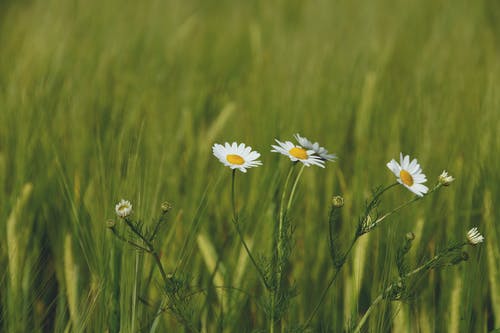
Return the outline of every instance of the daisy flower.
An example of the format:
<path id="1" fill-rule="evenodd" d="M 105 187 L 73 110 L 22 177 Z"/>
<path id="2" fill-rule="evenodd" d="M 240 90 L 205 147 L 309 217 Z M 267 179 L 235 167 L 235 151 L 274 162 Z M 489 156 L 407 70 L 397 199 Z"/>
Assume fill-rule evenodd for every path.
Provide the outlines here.
<path id="1" fill-rule="evenodd" d="M 322 159 L 326 161 L 333 161 L 337 158 L 335 154 L 328 154 L 328 149 L 327 151 L 324 147 L 320 147 L 318 142 L 313 143 L 306 138 L 300 136 L 297 132 L 294 136 L 301 146 L 307 149 L 312 150 Z"/>
<path id="2" fill-rule="evenodd" d="M 242 172 L 246 173 L 247 169 L 252 167 L 256 167 L 262 165 L 261 161 L 256 159 L 260 158 L 260 153 L 253 151 L 250 146 L 247 147 L 244 143 L 238 144 L 236 141 L 231 144 L 227 142 L 223 145 L 215 143 L 212 148 L 214 156 L 218 158 L 221 163 L 233 169 L 237 169 Z"/>
<path id="3" fill-rule="evenodd" d="M 324 168 L 324 160 L 319 157 L 320 156 L 315 155 L 315 151 L 311 149 L 308 150 L 300 146 L 296 145 L 289 141 L 281 142 L 275 138 L 275 140 L 279 145 L 271 145 L 274 149 L 270 152 L 277 152 L 289 157 L 291 161 L 295 162 L 299 161 L 306 166 L 316 165 L 320 167 Z"/>
<path id="4" fill-rule="evenodd" d="M 394 173 L 397 178 L 398 182 L 417 195 L 421 197 L 428 192 L 428 187 L 422 184 L 427 181 L 425 174 L 422 173 L 422 170 L 416 158 L 411 161 L 409 155 L 403 156 L 400 152 L 400 165 L 393 159 L 387 163 L 387 167 Z"/>
<path id="5" fill-rule="evenodd" d="M 116 203 L 115 209 L 116 213 L 119 217 L 124 218 L 130 215 L 132 211 L 132 207 L 131 203 L 127 200 L 122 199 L 117 205 Z"/>
<path id="6" fill-rule="evenodd" d="M 471 245 L 476 245 L 483 242 L 484 241 L 484 237 L 480 234 L 476 226 L 468 231 L 466 236 L 468 241 Z"/>
<path id="7" fill-rule="evenodd" d="M 444 186 L 448 186 L 455 180 L 453 176 L 447 174 L 449 173 L 445 170 L 441 174 L 438 179 L 439 183 L 443 185 Z"/>

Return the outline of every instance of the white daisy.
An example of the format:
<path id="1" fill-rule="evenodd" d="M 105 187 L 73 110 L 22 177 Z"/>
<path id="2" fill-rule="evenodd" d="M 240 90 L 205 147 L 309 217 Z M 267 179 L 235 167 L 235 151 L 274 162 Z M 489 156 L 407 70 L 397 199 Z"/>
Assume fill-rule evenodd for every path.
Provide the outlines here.
<path id="1" fill-rule="evenodd" d="M 132 211 L 132 207 L 131 203 L 127 200 L 122 199 L 117 205 L 116 203 L 115 209 L 116 213 L 119 217 L 124 218 L 130 215 Z"/>
<path id="2" fill-rule="evenodd" d="M 417 195 L 421 197 L 428 192 L 428 187 L 422 184 L 427 181 L 425 174 L 422 173 L 422 169 L 418 163 L 417 159 L 413 159 L 410 163 L 410 159 L 409 155 L 403 156 L 400 152 L 400 165 L 393 159 L 387 163 L 387 167 L 396 175 L 397 181 L 403 185 L 411 191 Z"/>
<path id="3" fill-rule="evenodd" d="M 218 158 L 220 162 L 232 169 L 237 169 L 246 174 L 247 168 L 256 167 L 262 165 L 262 161 L 256 160 L 260 157 L 260 153 L 253 151 L 251 147 L 246 145 L 242 143 L 238 145 L 238 143 L 234 142 L 230 145 L 227 141 L 223 146 L 220 144 L 214 144 L 212 148 L 214 156 Z"/>
<path id="4" fill-rule="evenodd" d="M 328 149 L 327 151 L 324 147 L 320 147 L 319 143 L 317 142 L 313 143 L 306 138 L 300 136 L 297 132 L 294 136 L 301 146 L 307 149 L 312 150 L 320 157 L 324 160 L 327 161 L 333 161 L 337 158 L 335 154 L 328 154 Z"/>
<path id="5" fill-rule="evenodd" d="M 440 175 L 438 179 L 439 183 L 443 185 L 444 186 L 449 186 L 451 182 L 452 182 L 455 180 L 453 176 L 449 175 L 448 175 L 447 171 L 444 170 L 441 175 Z"/>
<path id="6" fill-rule="evenodd" d="M 468 242 L 472 245 L 476 245 L 483 242 L 484 241 L 484 237 L 480 234 L 476 226 L 467 232 L 467 238 Z"/>
<path id="7" fill-rule="evenodd" d="M 324 160 L 319 157 L 320 156 L 315 155 L 315 151 L 311 149 L 308 150 L 300 146 L 296 145 L 289 141 L 281 142 L 275 138 L 275 140 L 279 145 L 271 145 L 274 149 L 270 152 L 277 152 L 287 156 L 294 162 L 299 161 L 306 166 L 316 165 L 320 167 L 324 168 Z"/>

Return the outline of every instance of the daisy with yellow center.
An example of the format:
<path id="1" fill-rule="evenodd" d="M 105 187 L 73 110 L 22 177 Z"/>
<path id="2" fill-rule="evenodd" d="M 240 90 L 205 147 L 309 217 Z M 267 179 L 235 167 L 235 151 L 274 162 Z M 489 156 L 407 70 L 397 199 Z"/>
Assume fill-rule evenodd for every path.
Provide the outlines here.
<path id="1" fill-rule="evenodd" d="M 214 156 L 218 158 L 221 163 L 233 169 L 237 169 L 242 172 L 246 173 L 247 169 L 252 167 L 256 167 L 262 165 L 261 161 L 256 159 L 260 158 L 260 153 L 253 151 L 251 147 L 244 144 L 243 143 L 239 144 L 236 141 L 231 144 L 227 142 L 223 145 L 219 144 L 214 144 L 212 148 Z"/>
<path id="2" fill-rule="evenodd" d="M 277 152 L 289 157 L 291 161 L 295 162 L 299 161 L 306 166 L 316 165 L 320 167 L 324 168 L 324 161 L 321 157 L 316 155 L 314 150 L 305 148 L 299 145 L 295 145 L 289 141 L 281 142 L 275 138 L 275 140 L 279 145 L 271 145 L 274 149 L 270 152 Z"/>
<path id="3" fill-rule="evenodd" d="M 403 156 L 400 152 L 400 165 L 393 159 L 387 163 L 387 167 L 394 173 L 397 178 L 397 181 L 404 186 L 417 195 L 421 197 L 428 192 L 428 187 L 422 184 L 427 181 L 425 174 L 422 173 L 422 170 L 416 158 L 410 162 L 410 155 Z"/>
<path id="4" fill-rule="evenodd" d="M 130 201 L 122 199 L 117 205 L 116 203 L 115 209 L 116 213 L 120 218 L 124 218 L 128 216 L 132 213 L 132 206 L 130 202 Z"/>
<path id="5" fill-rule="evenodd" d="M 320 146 L 318 142 L 313 143 L 305 137 L 301 137 L 298 133 L 294 135 L 294 136 L 301 146 L 309 150 L 313 150 L 317 156 L 319 156 L 322 160 L 327 161 L 333 161 L 337 158 L 335 154 L 329 154 L 327 150 L 323 147 Z"/>

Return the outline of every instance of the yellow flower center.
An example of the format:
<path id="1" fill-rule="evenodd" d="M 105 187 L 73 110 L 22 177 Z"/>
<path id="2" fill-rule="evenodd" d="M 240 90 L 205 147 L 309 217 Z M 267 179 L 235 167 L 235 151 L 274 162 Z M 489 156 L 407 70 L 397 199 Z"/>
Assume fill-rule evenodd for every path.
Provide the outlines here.
<path id="1" fill-rule="evenodd" d="M 241 156 L 234 154 L 228 154 L 226 157 L 227 161 L 232 164 L 239 165 L 241 165 L 245 163 L 245 161 Z"/>
<path id="2" fill-rule="evenodd" d="M 304 160 L 308 158 L 307 151 L 304 149 L 299 147 L 295 147 L 291 149 L 290 148 L 289 152 L 292 156 L 299 159 Z"/>
<path id="3" fill-rule="evenodd" d="M 403 183 L 408 186 L 412 186 L 414 183 L 414 182 L 413 178 L 409 172 L 405 170 L 401 170 L 400 173 L 400 178 Z"/>
<path id="4" fill-rule="evenodd" d="M 128 209 L 128 205 L 124 204 L 123 204 L 119 206 L 118 209 L 120 211 L 122 211 Z"/>

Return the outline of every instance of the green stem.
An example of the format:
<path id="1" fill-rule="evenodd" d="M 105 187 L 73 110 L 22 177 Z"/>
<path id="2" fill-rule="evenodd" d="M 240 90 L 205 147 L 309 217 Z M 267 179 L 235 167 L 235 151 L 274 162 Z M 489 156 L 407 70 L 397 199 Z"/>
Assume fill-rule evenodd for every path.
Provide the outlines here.
<path id="1" fill-rule="evenodd" d="M 296 165 L 296 163 L 292 163 L 292 164 L 287 175 L 284 186 L 280 203 L 279 220 L 279 235 L 281 234 L 281 230 L 283 222 L 285 218 L 286 212 L 284 208 L 284 204 L 286 195 L 286 191 L 295 165 Z"/>
<path id="2" fill-rule="evenodd" d="M 266 278 L 264 273 L 258 264 L 251 252 L 249 248 L 239 227 L 239 219 L 236 206 L 235 193 L 235 177 L 236 169 L 233 169 L 232 176 L 231 193 L 231 197 L 233 209 L 233 223 L 234 225 L 240 240 L 243 246 L 253 265 L 256 269 L 263 283 L 267 289 L 271 288 Z"/>
<path id="3" fill-rule="evenodd" d="M 181 311 L 178 306 L 180 300 L 174 292 L 169 291 L 174 284 L 171 277 L 168 277 L 166 273 L 157 251 L 152 242 L 146 237 L 142 233 L 137 227 L 129 218 L 125 217 L 124 220 L 127 225 L 132 231 L 135 234 L 140 238 L 145 245 L 145 247 L 141 246 L 145 251 L 153 256 L 154 260 L 160 271 L 165 287 L 169 286 L 168 287 L 166 292 L 166 296 L 172 305 L 172 312 L 176 315 L 178 320 L 190 331 L 194 332 L 198 332 L 198 329 L 191 324 L 183 315 Z"/>
<path id="4" fill-rule="evenodd" d="M 170 284 L 171 280 L 171 279 L 168 278 L 166 273 L 161 262 L 159 255 L 152 243 L 142 234 L 132 222 L 132 221 L 127 218 L 124 218 L 124 219 L 126 223 L 133 232 L 143 241 L 147 248 L 147 252 L 149 252 L 153 257 L 159 269 L 165 284 L 166 285 Z"/>
<path id="5" fill-rule="evenodd" d="M 380 191 L 374 198 L 375 199 L 377 199 L 384 193 L 388 190 L 400 184 L 397 182 L 394 183 L 389 185 L 385 188 Z"/>
<path id="6" fill-rule="evenodd" d="M 354 330 L 353 333 L 357 333 L 360 332 L 361 329 L 365 323 L 369 316 L 372 312 L 377 304 L 381 302 L 383 299 L 383 293 L 382 293 L 378 295 L 378 296 L 370 306 L 365 313 Z"/>
<path id="7" fill-rule="evenodd" d="M 305 323 L 303 327 L 307 327 L 314 317 L 319 309 L 325 298 L 330 288 L 336 280 L 338 273 L 343 266 L 347 258 L 358 238 L 367 232 L 360 233 L 361 228 L 356 234 L 347 251 L 342 257 L 341 261 L 336 268 L 336 271 L 333 277 L 329 282 L 322 294 L 319 301 L 315 307 L 313 311 Z M 384 193 L 390 189 L 398 185 L 400 183 L 396 182 L 386 187 L 376 194 L 368 205 L 364 215 L 362 221 L 365 221 L 368 217 L 371 211 L 373 205 L 381 196 Z M 372 225 L 371 229 L 388 217 L 403 208 L 414 202 L 419 200 L 424 197 L 416 197 L 411 200 L 397 207 L 376 220 Z M 431 260 L 433 262 L 428 262 L 426 267 L 425 265 L 415 270 L 408 274 L 412 275 L 425 268 L 428 268 L 433 263 L 439 259 L 437 256 Z M 427 195 L 435 191 L 441 187 L 441 184 L 437 184 L 433 189 L 426 194 Z M 331 236 L 331 229 L 330 231 L 330 238 Z"/>
<path id="8" fill-rule="evenodd" d="M 375 220 L 371 226 L 371 229 L 377 226 L 377 225 L 388 217 L 409 205 L 424 198 L 424 196 L 420 197 L 421 196 L 417 196 L 412 199 L 404 203 L 385 214 L 376 220 Z M 430 194 L 438 189 L 443 185 L 439 184 L 438 184 L 425 195 L 426 196 Z"/>
<path id="9" fill-rule="evenodd" d="M 303 163 L 296 178 L 292 187 L 289 198 L 287 206 L 285 213 L 285 217 L 286 217 L 286 213 L 290 210 L 291 206 L 295 193 L 298 182 L 301 177 L 302 174 L 305 167 L 305 166 Z"/>
<path id="10" fill-rule="evenodd" d="M 284 204 L 289 181 L 290 181 L 293 170 L 296 163 L 293 163 L 290 168 L 284 186 L 280 206 L 278 233 L 277 237 L 278 239 L 277 248 L 278 254 L 277 259 L 279 266 L 282 255 L 282 249 L 284 234 L 284 230 L 283 230 L 286 217 L 290 204 L 291 206 L 292 197 L 294 194 L 296 186 L 302 172 L 303 168 L 300 171 L 295 181 L 289 196 L 288 204 L 286 210 Z M 279 290 L 280 280 L 280 270 L 277 266 L 276 277 L 277 285 Z"/>
<path id="11" fill-rule="evenodd" d="M 344 254 L 341 259 L 338 263 L 334 263 L 336 266 L 335 274 L 334 275 L 327 285 L 327 286 L 320 297 L 320 299 L 313 310 L 311 314 L 306 321 L 303 327 L 307 327 L 317 313 L 320 307 L 324 301 L 329 290 L 336 280 L 338 275 L 338 274 L 344 265 L 357 240 L 363 234 L 358 230 L 355 235 L 348 249 Z M 390 189 L 398 185 L 400 183 L 396 182 L 384 188 L 374 196 L 374 197 L 368 205 L 362 220 L 366 220 L 371 211 L 371 208 L 381 195 Z M 332 240 L 331 238 L 332 232 L 330 229 L 330 244 L 332 244 Z"/>
<path id="12" fill-rule="evenodd" d="M 451 252 L 460 249 L 468 243 L 464 242 L 450 247 L 444 250 L 425 263 L 408 273 L 391 284 L 379 294 L 369 307 L 360 320 L 353 332 L 354 333 L 359 333 L 361 329 L 365 323 L 375 307 L 377 305 L 381 302 L 390 291 L 405 279 L 414 275 L 424 270 L 430 269 L 433 265 L 436 262 Z"/>
<path id="13" fill-rule="evenodd" d="M 285 200 L 289 183 L 296 163 L 292 163 L 289 169 L 284 185 L 280 203 L 278 226 L 277 231 L 275 228 L 275 234 L 273 238 L 273 252 L 276 248 L 276 257 L 273 255 L 272 269 L 273 279 L 274 280 L 272 284 L 274 288 L 271 291 L 271 308 L 270 329 L 270 333 L 274 333 L 275 325 L 275 314 L 277 299 L 279 297 L 281 282 L 281 262 L 283 253 L 282 249 L 283 237 L 284 233 L 283 229 L 287 211 L 285 208 Z M 296 185 L 296 181 L 292 190 L 293 192 Z"/>
<path id="14" fill-rule="evenodd" d="M 236 206 L 235 193 L 235 183 L 236 169 L 233 169 L 232 172 L 231 194 L 232 205 L 233 209 L 233 220 L 236 221 L 238 220 L 237 210 Z"/>
<path id="15" fill-rule="evenodd" d="M 129 244 L 130 245 L 137 248 L 137 249 L 142 250 L 146 252 L 150 252 L 148 251 L 150 250 L 126 238 L 119 234 L 115 227 L 110 228 L 110 229 L 117 238 L 122 241 Z"/>
<path id="16" fill-rule="evenodd" d="M 303 326 L 303 327 L 307 327 L 310 323 L 318 311 L 320 307 L 324 301 L 329 290 L 336 280 L 338 276 L 338 275 L 346 261 L 346 259 L 352 250 L 359 236 L 356 235 L 353 239 L 348 249 L 342 257 L 341 261 L 340 262 L 336 268 L 334 275 L 330 280 L 327 286 L 320 297 L 320 299 L 316 305 L 308 318 Z"/>

